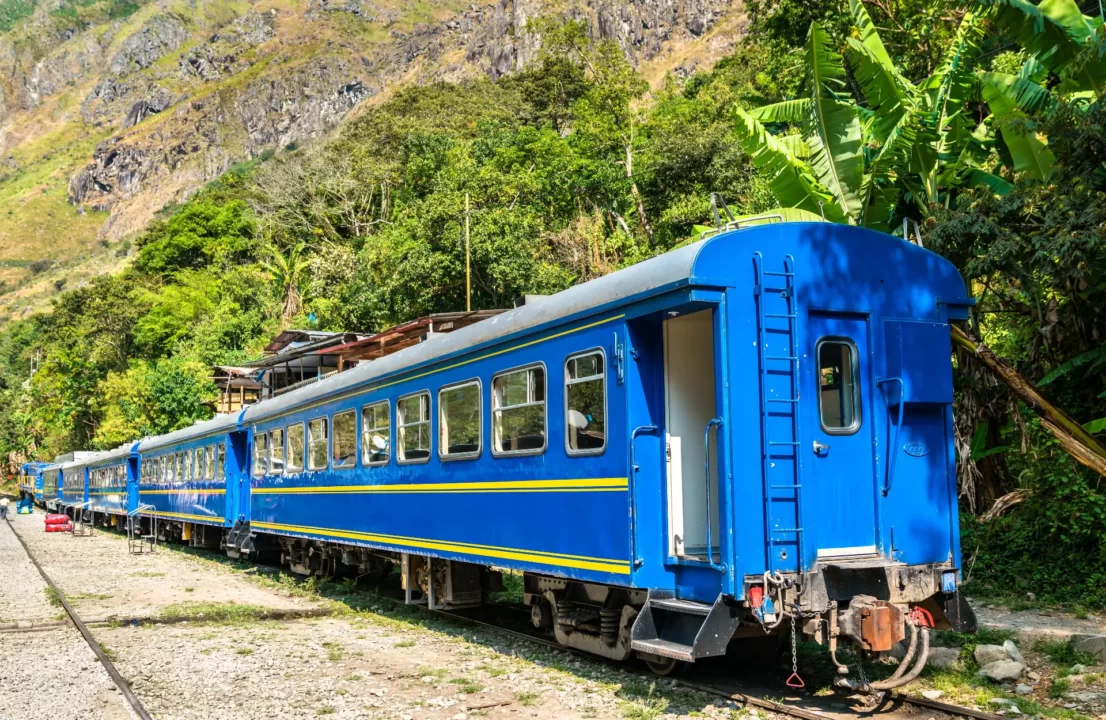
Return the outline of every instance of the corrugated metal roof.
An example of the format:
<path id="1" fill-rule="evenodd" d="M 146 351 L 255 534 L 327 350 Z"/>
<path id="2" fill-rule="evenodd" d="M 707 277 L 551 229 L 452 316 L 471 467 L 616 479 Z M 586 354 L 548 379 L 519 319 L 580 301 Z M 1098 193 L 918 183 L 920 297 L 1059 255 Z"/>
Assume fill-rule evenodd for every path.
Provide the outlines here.
<path id="1" fill-rule="evenodd" d="M 355 368 L 286 394 L 248 407 L 243 414 L 243 424 L 249 424 L 284 412 L 304 402 L 333 395 L 387 376 L 465 352 L 500 339 L 601 307 L 616 301 L 641 295 L 688 280 L 697 254 L 706 241 L 700 241 L 568 289 L 551 296 L 489 318 L 450 333 L 432 336 L 426 341 L 381 358 L 360 364 Z"/>

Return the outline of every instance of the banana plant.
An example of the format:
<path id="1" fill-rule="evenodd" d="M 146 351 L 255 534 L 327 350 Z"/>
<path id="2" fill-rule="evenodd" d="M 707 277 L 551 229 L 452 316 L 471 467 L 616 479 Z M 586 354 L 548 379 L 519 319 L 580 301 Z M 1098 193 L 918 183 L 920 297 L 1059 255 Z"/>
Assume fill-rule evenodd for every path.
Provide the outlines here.
<path id="1" fill-rule="evenodd" d="M 979 12 L 966 14 L 942 62 L 930 76 L 915 84 L 898 72 L 861 0 L 849 0 L 857 33 L 846 41 L 845 54 L 861 103 L 849 95 L 844 60 L 832 47 L 828 35 L 817 22 L 812 24 L 805 47 L 807 97 L 749 110 L 735 109 L 736 135 L 782 206 L 821 213 L 827 220 L 887 229 L 900 199 L 913 203 L 924 216 L 933 205 L 947 205 L 961 188 L 984 187 L 999 195 L 1011 191 L 1012 183 L 990 170 L 1001 164 L 1030 179 L 1047 180 L 1055 159 L 1028 119 L 1051 109 L 1056 97 L 1039 83 L 1048 72 L 1059 73 L 1066 88 L 1096 94 L 1106 83 L 1102 22 L 1081 16 L 1071 0 L 1045 0 L 1037 7 L 1024 0 L 980 0 Z M 1014 25 L 1017 18 L 1053 39 L 1042 44 L 1036 34 L 1022 32 L 1018 39 L 1032 55 L 1016 75 L 980 71 L 975 64 L 985 37 L 985 20 Z M 974 122 L 966 111 L 972 100 L 985 102 L 991 114 L 981 122 Z M 768 128 L 799 128 L 800 134 L 775 135 Z"/>

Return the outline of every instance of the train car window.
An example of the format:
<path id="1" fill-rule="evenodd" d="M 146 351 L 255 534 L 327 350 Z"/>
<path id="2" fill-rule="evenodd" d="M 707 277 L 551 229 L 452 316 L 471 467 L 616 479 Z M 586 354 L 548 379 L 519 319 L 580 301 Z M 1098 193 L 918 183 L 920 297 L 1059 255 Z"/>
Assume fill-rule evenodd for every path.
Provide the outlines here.
<path id="1" fill-rule="evenodd" d="M 569 357 L 565 366 L 566 427 L 566 451 L 571 455 L 596 454 L 603 452 L 606 444 L 606 412 L 605 359 L 602 351 L 593 351 Z"/>
<path id="2" fill-rule="evenodd" d="M 388 463 L 390 452 L 390 408 L 388 400 L 369 405 L 362 409 L 362 464 L 367 465 L 382 465 Z"/>
<path id="3" fill-rule="evenodd" d="M 302 423 L 291 425 L 286 428 L 287 442 L 287 448 L 286 473 L 297 473 L 302 471 L 304 467 L 304 427 Z"/>
<path id="4" fill-rule="evenodd" d="M 205 447 L 204 451 L 205 455 L 205 480 L 211 481 L 215 479 L 215 445 L 210 445 Z"/>
<path id="5" fill-rule="evenodd" d="M 479 381 L 470 381 L 439 390 L 439 456 L 445 459 L 460 459 L 478 457 L 481 450 L 481 390 Z"/>
<path id="6" fill-rule="evenodd" d="M 270 467 L 269 472 L 272 474 L 280 474 L 284 472 L 285 464 L 285 456 L 284 433 L 283 428 L 277 428 L 269 432 L 270 462 Z"/>
<path id="7" fill-rule="evenodd" d="M 171 484 L 175 482 L 179 484 L 180 480 L 179 472 L 175 472 L 174 458 L 173 454 L 163 458 L 163 462 L 166 464 L 165 477 L 167 483 Z"/>
<path id="8" fill-rule="evenodd" d="M 168 456 L 168 460 L 171 466 L 175 468 L 175 473 L 178 483 L 183 482 L 183 475 L 184 469 L 182 457 L 182 453 L 178 453 Z"/>
<path id="9" fill-rule="evenodd" d="M 215 480 L 218 482 L 225 482 L 225 444 L 221 443 L 215 446 Z"/>
<path id="10" fill-rule="evenodd" d="M 328 462 L 328 418 L 323 417 L 308 422 L 308 469 L 313 470 L 326 469 Z"/>
<path id="11" fill-rule="evenodd" d="M 426 462 L 430 455 L 431 422 L 430 417 L 430 394 L 425 391 L 397 400 L 397 424 L 398 428 L 399 462 Z"/>
<path id="12" fill-rule="evenodd" d="M 252 471 L 253 475 L 258 477 L 266 475 L 268 465 L 268 435 L 265 433 L 260 433 L 255 431 L 254 440 Z"/>
<path id="13" fill-rule="evenodd" d="M 193 449 L 194 465 L 194 474 L 193 479 L 198 482 L 202 480 L 205 476 L 205 461 L 203 448 L 197 447 Z"/>
<path id="14" fill-rule="evenodd" d="M 535 454 L 544 452 L 546 444 L 546 387 L 544 366 L 533 366 L 506 372 L 493 377 L 492 408 L 493 455 L 515 454 Z"/>
<path id="15" fill-rule="evenodd" d="M 332 454 L 334 468 L 350 468 L 356 465 L 357 452 L 356 445 L 357 434 L 355 410 L 348 410 L 335 415 L 333 419 L 333 431 Z"/>
<path id="16" fill-rule="evenodd" d="M 856 347 L 845 339 L 824 339 L 818 342 L 817 351 L 819 366 L 819 410 L 822 429 L 829 434 L 853 434 L 860 428 L 859 368 Z"/>

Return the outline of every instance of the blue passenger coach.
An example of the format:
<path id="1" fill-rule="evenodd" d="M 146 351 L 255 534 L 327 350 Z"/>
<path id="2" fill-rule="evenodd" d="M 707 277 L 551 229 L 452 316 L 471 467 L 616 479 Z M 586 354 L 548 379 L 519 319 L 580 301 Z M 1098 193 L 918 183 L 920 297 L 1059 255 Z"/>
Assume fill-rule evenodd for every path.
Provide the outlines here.
<path id="1" fill-rule="evenodd" d="M 234 556 L 278 549 L 283 563 L 298 573 L 370 575 L 398 563 L 410 600 L 458 606 L 482 601 L 503 568 L 521 572 L 534 623 L 567 645 L 618 659 L 640 655 L 658 672 L 725 651 L 733 642 L 779 634 L 786 619 L 832 651 L 843 640 L 875 653 L 936 626 L 970 629 L 974 619 L 958 594 L 960 555 L 952 429 L 950 321 L 966 319 L 971 301 L 954 266 L 918 245 L 874 231 L 827 223 L 779 223 L 743 228 L 734 223 L 704 240 L 375 360 L 226 416 L 138 444 L 143 475 L 136 502 L 184 534 L 192 523 L 215 530 Z M 908 657 L 888 688 L 917 676 L 926 659 Z"/>
<path id="2" fill-rule="evenodd" d="M 88 473 L 89 493 L 89 508 L 92 513 L 102 515 L 104 520 L 113 526 L 121 526 L 129 510 L 129 497 L 135 489 L 136 471 L 138 464 L 138 455 L 134 450 L 135 444 L 131 443 L 109 451 L 99 454 L 88 460 L 83 461 Z"/>
<path id="3" fill-rule="evenodd" d="M 140 515 L 169 521 L 161 525 L 164 534 L 186 540 L 195 545 L 220 546 L 225 528 L 230 528 L 241 514 L 238 505 L 244 471 L 247 435 L 237 430 L 237 415 L 221 415 L 212 419 L 166 435 L 145 439 L 135 447 L 140 460 L 139 480 L 132 506 Z"/>

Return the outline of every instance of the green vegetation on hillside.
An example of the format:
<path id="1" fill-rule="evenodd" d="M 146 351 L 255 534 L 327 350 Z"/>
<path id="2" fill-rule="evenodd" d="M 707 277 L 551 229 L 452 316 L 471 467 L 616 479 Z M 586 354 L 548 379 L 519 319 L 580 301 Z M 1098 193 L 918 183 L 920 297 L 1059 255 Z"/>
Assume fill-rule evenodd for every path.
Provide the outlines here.
<path id="1" fill-rule="evenodd" d="M 674 248 L 710 217 L 709 192 L 718 191 L 739 214 L 792 205 L 857 223 L 896 229 L 905 217 L 922 223 L 927 245 L 956 263 L 980 300 L 972 331 L 1094 433 L 1106 431 L 1106 329 L 1101 311 L 1106 294 L 1106 117 L 1101 99 L 1106 40 L 1101 21 L 1060 0 L 1043 10 L 1021 0 L 986 0 L 968 7 L 952 0 L 831 3 L 785 0 L 750 4 L 751 34 L 731 58 L 651 93 L 612 43 L 593 43 L 582 23 L 543 23 L 543 53 L 529 69 L 506 79 L 409 88 L 369 110 L 325 142 L 268 155 L 233 170 L 180 206 L 169 208 L 138 240 L 137 260 L 127 271 L 60 294 L 50 315 L 13 324 L 0 341 L 0 447 L 41 457 L 76 448 L 102 448 L 188 424 L 210 414 L 210 364 L 243 362 L 284 326 L 371 331 L 430 312 L 458 310 L 465 302 L 463 223 L 466 196 L 470 202 L 474 308 L 504 307 L 521 294 L 553 292 Z M 1106 498 L 1098 474 L 1073 461 L 1044 423 L 967 354 L 957 355 L 957 437 L 964 515 L 965 570 L 974 593 L 1032 592 L 1044 599 L 1106 607 Z M 999 500 L 1011 509 L 984 522 L 976 520 Z M 31 358 L 39 369 L 28 383 Z"/>

